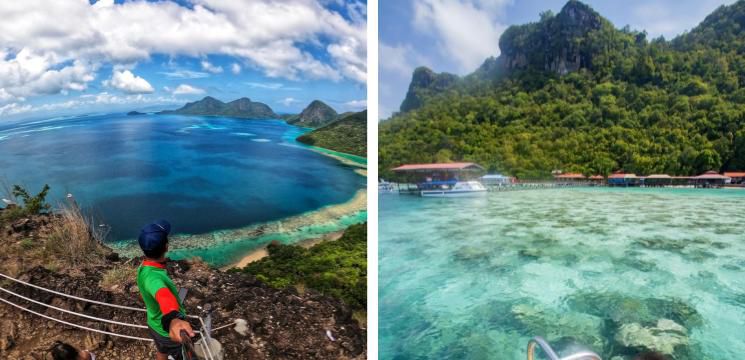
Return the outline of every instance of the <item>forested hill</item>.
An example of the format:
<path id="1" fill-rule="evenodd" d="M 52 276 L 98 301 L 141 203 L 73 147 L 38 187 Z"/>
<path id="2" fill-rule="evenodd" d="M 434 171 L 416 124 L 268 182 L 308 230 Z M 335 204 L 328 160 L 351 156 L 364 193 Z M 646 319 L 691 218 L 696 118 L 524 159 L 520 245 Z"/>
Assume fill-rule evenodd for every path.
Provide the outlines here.
<path id="1" fill-rule="evenodd" d="M 302 135 L 297 138 L 299 142 L 340 152 L 356 155 L 362 157 L 367 157 L 367 110 L 360 112 L 348 114 L 333 122 L 325 126 Z"/>
<path id="2" fill-rule="evenodd" d="M 709 170 L 745 170 L 745 4 L 745 0 L 718 9 L 690 32 L 669 41 L 662 38 L 648 39 L 644 31 L 617 28 L 587 5 L 571 0 L 556 14 L 541 12 L 539 21 L 508 28 L 499 40 L 500 57 L 487 59 L 473 74 L 460 78 L 418 69 L 400 113 L 380 124 L 379 144 L 380 168 L 382 176 L 390 176 L 389 169 L 402 163 L 465 160 L 481 163 L 491 171 L 500 171 L 523 178 L 549 177 L 552 170 L 577 171 L 587 174 L 607 174 L 619 169 L 640 174 L 665 173 L 673 175 L 697 174 Z M 420 81 L 423 74 L 434 81 Z"/>
<path id="3" fill-rule="evenodd" d="M 223 116 L 250 119 L 276 119 L 280 117 L 266 104 L 259 102 L 255 102 L 245 97 L 226 103 L 209 96 L 201 100 L 188 103 L 179 109 L 162 111 L 158 114 L 202 115 L 205 116 Z"/>

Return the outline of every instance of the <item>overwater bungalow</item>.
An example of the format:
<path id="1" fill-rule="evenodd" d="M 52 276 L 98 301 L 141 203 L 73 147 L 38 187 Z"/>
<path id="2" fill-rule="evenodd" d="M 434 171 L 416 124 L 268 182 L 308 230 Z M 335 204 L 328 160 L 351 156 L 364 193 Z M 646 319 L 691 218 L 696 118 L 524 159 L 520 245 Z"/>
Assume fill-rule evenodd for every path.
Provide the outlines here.
<path id="1" fill-rule="evenodd" d="M 625 187 L 634 186 L 639 186 L 641 182 L 640 178 L 635 174 L 631 173 L 627 174 L 627 173 L 618 172 L 608 176 L 608 186 L 621 186 Z"/>
<path id="2" fill-rule="evenodd" d="M 724 172 L 724 174 L 723 175 L 730 178 L 730 184 L 737 185 L 745 185 L 745 172 Z"/>
<path id="3" fill-rule="evenodd" d="M 416 184 L 416 189 L 407 188 L 399 190 L 403 192 L 417 193 L 424 197 L 437 197 L 466 196 L 482 194 L 486 192 L 486 188 L 478 181 L 485 171 L 483 167 L 477 164 L 468 162 L 451 163 L 413 164 L 407 164 L 397 167 L 391 170 L 397 175 L 397 181 L 409 184 Z"/>
<path id="4" fill-rule="evenodd" d="M 715 171 L 708 171 L 703 174 L 692 178 L 696 187 L 702 187 L 707 188 L 716 187 L 721 187 L 730 182 L 731 178 L 727 176 L 720 174 Z"/>
<path id="5" fill-rule="evenodd" d="M 487 174 L 480 178 L 483 185 L 489 186 L 500 186 L 512 184 L 514 182 L 514 178 L 500 174 Z"/>
<path id="6" fill-rule="evenodd" d="M 568 183 L 585 182 L 587 179 L 587 177 L 580 173 L 562 173 L 564 174 L 560 174 L 554 175 L 554 177 L 557 182 Z"/>
<path id="7" fill-rule="evenodd" d="M 605 177 L 601 175 L 593 175 L 588 178 L 590 186 L 600 186 L 605 184 Z"/>
<path id="8" fill-rule="evenodd" d="M 644 185 L 650 187 L 658 187 L 669 186 L 673 185 L 673 179 L 670 175 L 664 174 L 653 174 L 643 178 Z"/>

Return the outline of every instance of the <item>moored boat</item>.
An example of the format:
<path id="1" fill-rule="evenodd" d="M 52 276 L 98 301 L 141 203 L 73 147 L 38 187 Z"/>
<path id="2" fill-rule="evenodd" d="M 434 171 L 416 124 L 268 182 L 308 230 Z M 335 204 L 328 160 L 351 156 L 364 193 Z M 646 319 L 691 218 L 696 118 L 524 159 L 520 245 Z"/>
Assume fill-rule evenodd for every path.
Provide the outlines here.
<path id="1" fill-rule="evenodd" d="M 444 185 L 437 189 L 424 189 L 419 192 L 422 197 L 471 197 L 484 195 L 487 191 L 486 187 L 478 181 L 459 181 L 451 186 Z"/>

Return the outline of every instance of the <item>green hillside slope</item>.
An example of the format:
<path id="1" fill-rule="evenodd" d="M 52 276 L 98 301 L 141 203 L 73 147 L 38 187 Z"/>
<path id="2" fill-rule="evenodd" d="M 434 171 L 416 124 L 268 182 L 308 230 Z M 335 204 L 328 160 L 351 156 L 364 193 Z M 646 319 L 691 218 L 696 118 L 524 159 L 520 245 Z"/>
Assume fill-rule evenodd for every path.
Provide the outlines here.
<path id="1" fill-rule="evenodd" d="M 316 146 L 336 151 L 355 155 L 363 157 L 367 157 L 367 111 L 365 110 L 342 118 L 327 125 L 298 137 L 297 140 L 308 145 Z"/>
<path id="2" fill-rule="evenodd" d="M 606 174 L 621 169 L 642 174 L 663 173 L 674 175 L 696 174 L 709 170 L 745 169 L 745 58 L 739 44 L 745 37 L 742 16 L 745 0 L 719 9 L 691 32 L 673 40 L 647 39 L 645 32 L 618 29 L 584 3 L 572 0 L 558 14 L 542 13 L 539 22 L 509 27 L 499 41 L 500 57 L 487 59 L 473 74 L 446 83 L 413 81 L 409 91 L 418 97 L 402 104 L 402 112 L 379 124 L 380 174 L 388 177 L 390 168 L 402 163 L 463 160 L 479 162 L 492 171 L 499 171 L 525 178 L 549 177 L 551 170 L 577 171 L 588 174 Z"/>

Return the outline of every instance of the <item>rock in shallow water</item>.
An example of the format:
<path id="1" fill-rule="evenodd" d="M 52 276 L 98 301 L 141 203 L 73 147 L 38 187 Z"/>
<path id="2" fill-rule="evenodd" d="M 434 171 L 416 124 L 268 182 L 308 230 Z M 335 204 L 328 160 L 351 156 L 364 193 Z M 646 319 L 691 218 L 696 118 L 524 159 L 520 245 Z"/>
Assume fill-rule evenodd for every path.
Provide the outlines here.
<path id="1" fill-rule="evenodd" d="M 566 344 L 574 344 L 586 346 L 597 352 L 602 352 L 606 345 L 602 335 L 603 323 L 602 319 L 591 315 L 573 312 L 561 312 L 538 306 L 527 304 L 519 304 L 512 307 L 511 312 L 516 321 L 520 323 L 523 331 L 527 334 L 543 336 L 548 341 L 552 343 L 559 341 Z"/>
<path id="2" fill-rule="evenodd" d="M 703 324 L 703 319 L 696 309 L 682 300 L 675 298 L 664 299 L 658 298 L 639 298 L 619 293 L 605 293 L 581 292 L 569 296 L 565 301 L 572 310 L 612 320 L 616 324 L 638 323 L 646 326 L 656 324 L 658 319 L 664 318 L 669 319 L 690 328 Z"/>
<path id="3" fill-rule="evenodd" d="M 614 339 L 623 346 L 638 349 L 642 351 L 656 351 L 668 355 L 674 355 L 677 346 L 687 346 L 689 342 L 686 329 L 682 326 L 669 319 L 660 319 L 655 327 L 645 327 L 637 323 L 624 324 L 619 329 Z"/>

